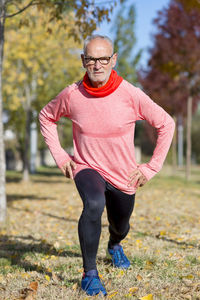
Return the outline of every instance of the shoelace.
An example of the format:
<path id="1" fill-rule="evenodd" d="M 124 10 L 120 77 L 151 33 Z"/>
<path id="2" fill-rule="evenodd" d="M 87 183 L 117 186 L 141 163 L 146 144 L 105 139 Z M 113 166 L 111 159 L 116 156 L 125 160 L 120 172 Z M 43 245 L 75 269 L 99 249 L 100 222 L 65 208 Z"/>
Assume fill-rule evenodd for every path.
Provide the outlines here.
<path id="1" fill-rule="evenodd" d="M 100 280 L 98 276 L 91 276 L 91 278 L 89 279 L 85 288 L 88 289 L 92 283 L 92 288 L 95 289 L 95 288 L 99 288 L 100 284 L 101 284 Z"/>
<path id="2" fill-rule="evenodd" d="M 123 252 L 123 250 L 121 249 L 119 250 L 115 250 L 114 253 L 114 258 L 116 261 L 123 262 L 127 262 L 128 260 Z"/>

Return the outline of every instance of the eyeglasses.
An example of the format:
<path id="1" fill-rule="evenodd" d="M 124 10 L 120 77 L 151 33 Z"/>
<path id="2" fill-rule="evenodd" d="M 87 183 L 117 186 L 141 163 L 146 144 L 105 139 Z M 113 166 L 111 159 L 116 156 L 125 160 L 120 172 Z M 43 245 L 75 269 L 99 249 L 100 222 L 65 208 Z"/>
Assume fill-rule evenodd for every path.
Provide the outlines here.
<path id="1" fill-rule="evenodd" d="M 110 60 L 114 54 L 110 55 L 112 56 L 101 57 L 97 58 L 84 56 L 84 58 L 86 65 L 94 65 L 98 60 L 99 62 L 99 63 L 103 65 L 107 65 L 110 61 Z"/>

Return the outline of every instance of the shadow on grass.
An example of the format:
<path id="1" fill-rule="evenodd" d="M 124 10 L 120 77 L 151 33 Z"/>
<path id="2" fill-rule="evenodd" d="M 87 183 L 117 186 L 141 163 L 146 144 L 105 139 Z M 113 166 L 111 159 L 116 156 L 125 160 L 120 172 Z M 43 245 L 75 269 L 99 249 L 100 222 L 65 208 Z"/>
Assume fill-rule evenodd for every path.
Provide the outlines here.
<path id="1" fill-rule="evenodd" d="M 66 181 L 63 183 L 67 184 L 71 184 L 71 180 L 67 179 L 69 178 L 64 178 L 64 177 L 62 174 L 63 178 L 62 176 L 61 180 L 56 180 L 58 179 L 54 177 L 54 178 L 49 179 L 48 176 L 45 180 L 44 177 L 38 178 L 33 177 L 31 180 L 31 182 L 38 183 L 42 183 L 51 185 L 52 184 L 59 184 L 63 182 L 63 179 Z"/>
<path id="2" fill-rule="evenodd" d="M 22 179 L 22 175 L 19 173 L 15 172 L 15 173 L 11 175 L 7 173 L 6 178 L 6 182 L 9 183 L 13 182 L 17 183 L 21 181 Z"/>
<path id="3" fill-rule="evenodd" d="M 43 201 L 48 200 L 55 200 L 55 198 L 51 197 L 39 197 L 36 195 L 32 194 L 28 195 L 18 194 L 11 194 L 7 195 L 7 201 L 10 202 L 18 200 L 39 200 Z"/>
<path id="4" fill-rule="evenodd" d="M 48 178 L 50 177 L 52 179 L 51 177 L 62 178 L 63 176 L 63 175 L 58 168 L 52 167 L 45 168 L 45 167 L 38 170 L 33 174 L 30 174 L 30 181 L 38 182 L 42 182 L 44 179 L 44 182 L 48 182 Z M 6 182 L 15 182 L 17 183 L 23 180 L 23 176 L 22 172 L 16 171 L 7 171 L 6 174 Z M 58 183 L 60 182 L 58 179 L 52 182 L 58 182 Z"/>
<path id="5" fill-rule="evenodd" d="M 59 177 L 63 177 L 63 175 L 59 169 L 57 168 L 49 168 L 45 169 L 36 171 L 36 173 L 31 176 L 33 176 L 37 177 L 38 176 L 45 176 L 52 177 L 54 176 Z"/>
<path id="6" fill-rule="evenodd" d="M 200 246 L 193 243 L 190 243 L 179 241 L 172 239 L 162 236 L 160 236 L 159 234 L 155 236 L 157 239 L 172 243 L 176 244 L 177 245 L 182 246 L 184 248 L 192 248 L 190 247 L 200 249 Z"/>
<path id="7" fill-rule="evenodd" d="M 191 248 L 191 247 L 195 248 L 200 249 L 200 246 L 193 243 L 189 243 L 182 241 L 177 241 L 177 240 L 166 237 L 159 234 L 155 235 L 151 234 L 147 232 L 141 232 L 132 230 L 134 231 L 132 232 L 135 232 L 136 236 L 145 237 L 150 237 L 156 239 L 162 240 L 166 242 L 172 243 L 183 247 L 184 248 Z"/>
<path id="8" fill-rule="evenodd" d="M 30 235 L 28 236 L 20 236 L 4 235 L 0 235 L 0 258 L 4 258 L 9 260 L 11 266 L 17 266 L 24 269 L 26 271 L 36 271 L 40 273 L 45 274 L 52 277 L 52 273 L 48 269 L 36 262 L 32 263 L 26 260 L 27 259 L 23 256 L 27 253 L 33 255 L 36 253 L 40 253 L 44 255 L 53 255 L 59 257 L 81 257 L 80 251 L 79 251 L 77 246 L 71 247 L 67 246 L 66 249 L 58 250 L 51 244 L 41 239 L 36 239 Z M 60 280 L 66 280 L 66 278 L 62 278 L 59 274 L 58 276 Z M 76 281 L 73 280 L 69 282 L 75 283 Z"/>
<path id="9" fill-rule="evenodd" d="M 66 218 L 67 217 L 57 216 L 49 213 L 41 212 L 39 213 L 41 214 L 48 217 L 60 220 L 67 222 L 78 223 L 78 219 Z M 33 211 L 27 208 L 28 209 L 22 209 L 14 207 L 12 207 L 12 209 L 20 211 L 24 211 L 26 212 L 33 213 Z M 100 226 L 104 227 L 108 227 L 108 225 L 107 224 L 103 224 Z"/>

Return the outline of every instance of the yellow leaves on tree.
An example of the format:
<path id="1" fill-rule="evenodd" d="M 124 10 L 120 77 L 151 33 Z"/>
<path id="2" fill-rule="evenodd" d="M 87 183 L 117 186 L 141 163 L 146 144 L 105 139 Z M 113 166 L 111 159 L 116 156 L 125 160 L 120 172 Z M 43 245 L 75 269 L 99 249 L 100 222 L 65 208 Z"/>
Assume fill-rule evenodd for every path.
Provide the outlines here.
<path id="1" fill-rule="evenodd" d="M 7 20 L 6 28 L 5 55 L 3 78 L 3 91 L 5 103 L 5 107 L 9 110 L 16 110 L 25 105 L 27 100 L 25 91 L 28 85 L 30 93 L 31 104 L 39 108 L 68 84 L 74 81 L 80 80 L 83 74 L 81 67 L 81 62 L 79 58 L 80 54 L 80 44 L 75 43 L 73 39 L 68 37 L 69 30 L 74 27 L 73 13 L 68 14 L 69 23 L 66 29 L 61 26 L 61 21 L 51 23 L 45 26 L 44 20 L 48 19 L 48 15 L 43 10 L 39 11 L 33 7 L 23 13 L 23 18 L 29 20 L 28 26 L 23 26 L 19 27 L 19 21 L 22 17 L 11 18 Z"/>

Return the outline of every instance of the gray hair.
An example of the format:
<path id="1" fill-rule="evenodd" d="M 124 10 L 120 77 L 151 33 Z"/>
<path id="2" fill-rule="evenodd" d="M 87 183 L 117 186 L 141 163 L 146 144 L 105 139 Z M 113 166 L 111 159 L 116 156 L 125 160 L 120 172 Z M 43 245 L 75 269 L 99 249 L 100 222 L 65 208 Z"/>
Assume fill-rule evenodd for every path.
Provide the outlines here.
<path id="1" fill-rule="evenodd" d="M 111 45 L 112 49 L 112 54 L 114 49 L 113 41 L 107 36 L 99 35 L 100 34 L 96 34 L 94 35 L 89 36 L 85 39 L 84 44 L 83 50 L 84 54 L 86 54 L 86 50 L 89 43 L 91 41 L 95 39 L 100 39 L 105 40 Z"/>

